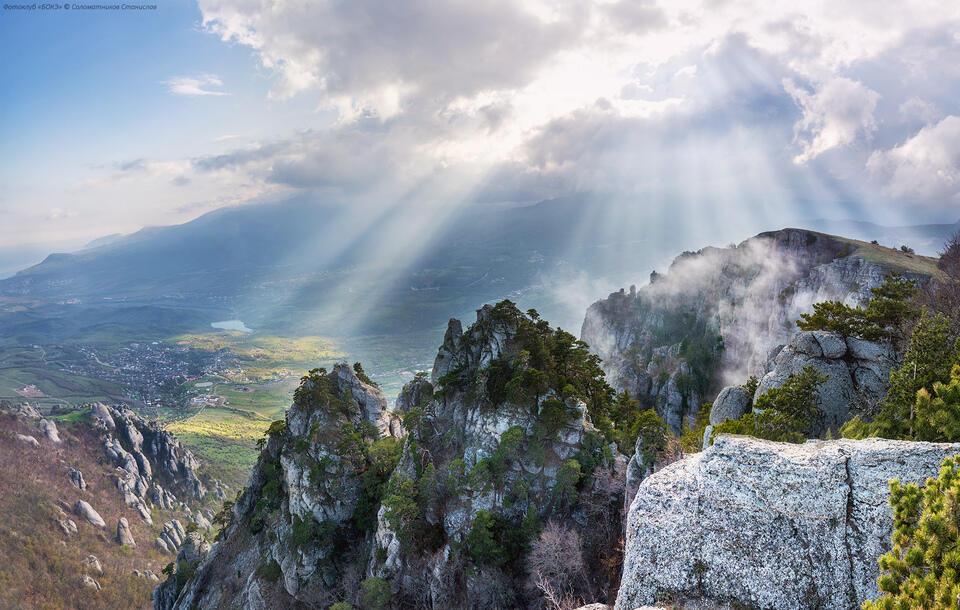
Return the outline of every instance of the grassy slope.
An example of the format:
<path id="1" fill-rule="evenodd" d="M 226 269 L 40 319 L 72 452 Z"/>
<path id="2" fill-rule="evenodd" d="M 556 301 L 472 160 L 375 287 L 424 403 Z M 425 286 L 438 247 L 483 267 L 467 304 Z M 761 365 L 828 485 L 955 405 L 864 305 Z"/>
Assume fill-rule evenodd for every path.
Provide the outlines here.
<path id="1" fill-rule="evenodd" d="M 298 381 L 297 377 L 281 381 L 243 385 L 226 382 L 218 382 L 203 391 L 225 397 L 228 405 L 221 407 L 207 407 L 187 417 L 174 420 L 167 424 L 167 429 L 176 434 L 183 444 L 194 452 L 201 461 L 205 470 L 212 476 L 220 479 L 234 489 L 239 489 L 245 483 L 247 475 L 257 456 L 256 441 L 262 437 L 272 421 L 282 418 L 292 399 L 292 393 Z M 240 390 L 246 387 L 249 391 Z"/>
<path id="2" fill-rule="evenodd" d="M 852 255 L 878 264 L 892 271 L 903 273 L 911 273 L 932 276 L 938 275 L 937 258 L 903 252 L 897 249 L 843 237 L 831 236 L 836 240 L 850 245 L 854 248 Z"/>
<path id="3" fill-rule="evenodd" d="M 63 444 L 55 445 L 42 438 L 40 449 L 31 448 L 15 439 L 16 432 L 41 437 L 29 423 L 6 414 L 0 414 L 0 516 L 0 554 L 4 559 L 0 564 L 0 608 L 73 609 L 149 608 L 153 582 L 132 575 L 133 570 L 151 570 L 158 574 L 173 556 L 161 554 L 152 545 L 164 521 L 179 516 L 154 510 L 154 526 L 149 526 L 131 509 L 125 506 L 110 476 L 113 469 L 103 456 L 98 437 L 86 422 L 75 416 L 59 423 Z M 78 535 L 66 537 L 54 521 L 58 499 L 72 504 L 79 499 L 85 499 L 102 515 L 108 526 L 102 531 L 76 516 L 70 516 L 78 525 Z M 103 565 L 104 575 L 90 574 L 103 586 L 101 591 L 88 590 L 79 583 L 84 571 L 82 562 L 89 553 L 95 555 Z M 120 516 L 128 518 L 137 546 L 133 549 L 121 548 L 113 539 Z M 67 474 L 70 466 L 81 469 L 88 484 L 88 490 L 80 491 L 70 484 Z"/>

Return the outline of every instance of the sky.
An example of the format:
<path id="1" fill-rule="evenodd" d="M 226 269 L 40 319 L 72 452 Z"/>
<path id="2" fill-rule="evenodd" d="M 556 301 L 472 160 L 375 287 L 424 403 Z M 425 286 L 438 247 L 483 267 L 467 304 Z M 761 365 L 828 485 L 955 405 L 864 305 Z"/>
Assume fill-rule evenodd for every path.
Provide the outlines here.
<path id="1" fill-rule="evenodd" d="M 458 206 L 531 202 L 558 197 L 610 198 L 645 211 L 645 219 L 679 215 L 702 227 L 760 217 L 772 227 L 804 218 L 867 219 L 889 224 L 957 221 L 960 208 L 960 3 L 936 1 L 606 0 L 366 0 L 305 2 L 281 0 L 157 0 L 157 10 L 0 10 L 0 249 L 66 249 L 105 235 L 186 221 L 220 207 L 305 196 L 375 215 L 400 207 L 442 217 Z"/>

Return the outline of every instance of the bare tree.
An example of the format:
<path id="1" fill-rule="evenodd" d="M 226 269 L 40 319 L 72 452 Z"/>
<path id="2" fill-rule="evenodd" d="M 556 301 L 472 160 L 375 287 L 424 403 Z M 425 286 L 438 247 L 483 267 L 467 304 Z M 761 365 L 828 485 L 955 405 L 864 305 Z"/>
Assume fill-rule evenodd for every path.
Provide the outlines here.
<path id="1" fill-rule="evenodd" d="M 940 258 L 938 262 L 939 276 L 932 279 L 918 297 L 921 305 L 929 309 L 943 314 L 950 319 L 955 335 L 960 335 L 960 230 L 949 238 L 940 253 Z"/>
<path id="2" fill-rule="evenodd" d="M 592 588 L 583 557 L 580 535 L 575 531 L 567 528 L 555 521 L 550 521 L 532 546 L 527 558 L 529 576 L 528 587 L 539 591 L 548 607 L 554 610 L 568 610 L 582 605 L 584 598 L 592 598 Z"/>

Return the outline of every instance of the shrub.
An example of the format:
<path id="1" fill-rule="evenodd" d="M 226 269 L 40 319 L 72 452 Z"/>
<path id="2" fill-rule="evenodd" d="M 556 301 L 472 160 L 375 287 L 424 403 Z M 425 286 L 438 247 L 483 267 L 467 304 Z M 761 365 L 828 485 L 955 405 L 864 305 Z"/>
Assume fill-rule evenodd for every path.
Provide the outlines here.
<path id="1" fill-rule="evenodd" d="M 355 362 L 353 365 L 353 369 L 358 379 L 364 383 L 375 387 L 379 388 L 378 384 L 369 378 L 369 377 L 365 372 L 360 362 Z"/>
<path id="2" fill-rule="evenodd" d="M 389 582 L 381 578 L 374 577 L 363 580 L 360 585 L 361 591 L 361 605 L 364 610 L 386 610 L 389 606 L 392 596 Z"/>
<path id="3" fill-rule="evenodd" d="M 372 531 L 376 526 L 376 515 L 387 488 L 389 479 L 399 461 L 402 449 L 401 441 L 393 437 L 385 437 L 372 443 L 367 451 L 367 465 L 361 477 L 361 494 L 352 518 L 355 526 L 362 531 Z"/>
<path id="4" fill-rule="evenodd" d="M 335 603 L 330 606 L 328 610 L 354 610 L 352 605 L 344 601 L 340 601 Z"/>
<path id="5" fill-rule="evenodd" d="M 417 525 L 422 518 L 422 511 L 417 502 L 417 487 L 413 480 L 407 477 L 398 477 L 391 480 L 388 486 L 388 490 L 383 500 L 383 505 L 385 509 L 385 517 L 392 530 L 396 533 L 399 540 L 404 547 L 409 548 L 414 543 Z"/>
<path id="6" fill-rule="evenodd" d="M 723 433 L 744 434 L 770 440 L 802 443 L 811 431 L 820 424 L 822 415 L 819 408 L 819 385 L 826 381 L 826 377 L 807 365 L 799 374 L 790 375 L 782 387 L 771 389 L 757 399 L 753 412 L 747 413 L 737 420 L 729 420 L 718 425 L 714 429 L 713 436 Z"/>
<path id="7" fill-rule="evenodd" d="M 561 507 L 571 502 L 575 499 L 576 495 L 577 486 L 581 479 L 583 470 L 580 462 L 574 459 L 569 459 L 564 461 L 558 470 L 553 490 L 554 499 Z"/>
<path id="8" fill-rule="evenodd" d="M 901 484 L 897 479 L 890 482 L 890 501 L 894 515 L 894 527 L 891 551 L 881 556 L 879 560 L 881 575 L 877 580 L 881 595 L 877 600 L 863 603 L 864 610 L 892 610 L 922 608 L 935 610 L 956 608 L 960 592 L 960 529 L 960 460 L 956 456 L 945 459 L 936 478 L 929 478 L 922 490 L 916 483 Z"/>
<path id="9" fill-rule="evenodd" d="M 477 564 L 498 566 L 503 564 L 507 558 L 504 550 L 498 542 L 494 534 L 496 523 L 492 513 L 486 510 L 479 510 L 475 516 L 470 530 L 464 540 L 464 546 L 469 557 Z"/>
<path id="10" fill-rule="evenodd" d="M 682 430 L 680 438 L 680 443 L 682 450 L 686 453 L 695 453 L 701 451 L 703 444 L 703 439 L 706 427 L 709 423 L 709 417 L 712 407 L 712 403 L 705 403 L 701 407 L 697 414 L 694 424 L 691 426 L 685 423 Z"/>

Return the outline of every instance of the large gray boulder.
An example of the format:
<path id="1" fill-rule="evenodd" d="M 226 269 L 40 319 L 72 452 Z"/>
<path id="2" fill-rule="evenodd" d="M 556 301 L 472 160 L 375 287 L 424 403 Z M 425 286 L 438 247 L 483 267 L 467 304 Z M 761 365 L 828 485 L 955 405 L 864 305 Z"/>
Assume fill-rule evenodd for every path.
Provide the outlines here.
<path id="1" fill-rule="evenodd" d="M 878 557 L 889 549 L 893 515 L 888 504 L 890 479 L 919 483 L 936 474 L 943 458 L 960 452 L 960 445 L 881 440 L 812 441 L 802 445 L 782 444 L 745 437 L 721 435 L 709 449 L 672 464 L 643 481 L 628 512 L 622 582 L 616 604 L 617 610 L 629 610 L 664 599 L 706 607 L 795 608 L 859 608 L 863 601 L 877 597 Z"/>
<path id="2" fill-rule="evenodd" d="M 102 427 L 108 430 L 113 430 L 117 427 L 108 407 L 101 403 L 96 403 L 91 406 L 91 415 Z"/>
<path id="3" fill-rule="evenodd" d="M 819 388 L 820 407 L 824 420 L 810 434 L 819 435 L 829 428 L 835 430 L 851 418 L 854 414 L 871 412 L 887 392 L 890 371 L 896 364 L 896 353 L 888 344 L 843 337 L 837 334 L 820 331 L 803 331 L 795 334 L 776 354 L 768 364 L 766 374 L 761 378 L 754 396 L 754 401 L 771 389 L 781 387 L 791 376 L 799 373 L 808 366 L 828 378 Z"/>
<path id="4" fill-rule="evenodd" d="M 732 386 L 725 388 L 719 393 L 712 406 L 709 419 L 710 425 L 717 425 L 725 421 L 737 419 L 749 410 L 750 406 L 750 402 L 752 398 L 742 386 Z"/>
<path id="5" fill-rule="evenodd" d="M 124 517 L 122 517 L 118 520 L 116 538 L 116 542 L 122 546 L 136 547 L 136 544 L 131 531 L 128 520 Z"/>
<path id="6" fill-rule="evenodd" d="M 93 525 L 102 528 L 106 526 L 104 519 L 101 516 L 90 504 L 83 500 L 78 500 L 73 507 L 73 513 L 83 518 Z"/>
<path id="7" fill-rule="evenodd" d="M 56 444 L 62 443 L 56 423 L 51 420 L 41 419 L 39 423 L 39 428 L 47 439 Z"/>

